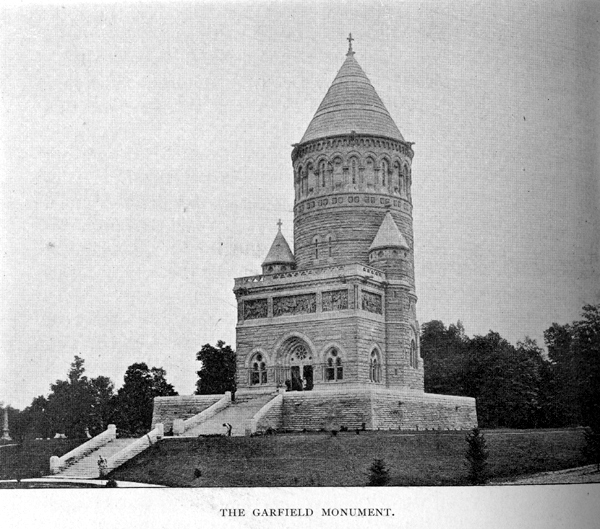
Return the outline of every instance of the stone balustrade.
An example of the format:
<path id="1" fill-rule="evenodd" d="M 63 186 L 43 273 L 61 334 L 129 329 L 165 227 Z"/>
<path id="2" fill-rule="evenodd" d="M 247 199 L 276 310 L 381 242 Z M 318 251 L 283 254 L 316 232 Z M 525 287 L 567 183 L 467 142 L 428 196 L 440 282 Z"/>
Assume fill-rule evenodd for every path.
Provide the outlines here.
<path id="1" fill-rule="evenodd" d="M 338 277 L 356 276 L 383 281 L 385 280 L 385 273 L 374 268 L 358 263 L 343 265 L 296 270 L 271 274 L 266 274 L 236 278 L 234 290 L 241 288 L 251 288 L 254 286 L 276 284 L 280 283 L 285 284 L 291 284 L 308 280 L 321 279 L 334 279 Z"/>
<path id="2" fill-rule="evenodd" d="M 118 467 L 127 461 L 131 459 L 164 437 L 164 425 L 160 423 L 156 424 L 155 428 L 143 436 L 129 444 L 125 448 L 108 458 L 106 467 L 107 471 L 111 471 Z"/>
<path id="3" fill-rule="evenodd" d="M 285 390 L 280 388 L 279 394 L 272 399 L 259 410 L 252 418 L 249 423 L 246 435 L 254 434 L 258 429 L 265 430 L 270 427 L 276 429 L 280 428 L 282 424 L 282 409 Z"/>
<path id="4" fill-rule="evenodd" d="M 227 391 L 220 400 L 201 412 L 186 420 L 183 420 L 179 425 L 174 422 L 173 429 L 173 435 L 181 435 L 186 431 L 206 421 L 211 418 L 222 410 L 230 405 L 232 400 L 230 391 Z"/>
<path id="5" fill-rule="evenodd" d="M 68 466 L 81 459 L 90 453 L 105 445 L 116 438 L 116 425 L 110 424 L 105 431 L 72 450 L 61 457 L 55 456 L 50 457 L 50 472 L 55 475 Z"/>

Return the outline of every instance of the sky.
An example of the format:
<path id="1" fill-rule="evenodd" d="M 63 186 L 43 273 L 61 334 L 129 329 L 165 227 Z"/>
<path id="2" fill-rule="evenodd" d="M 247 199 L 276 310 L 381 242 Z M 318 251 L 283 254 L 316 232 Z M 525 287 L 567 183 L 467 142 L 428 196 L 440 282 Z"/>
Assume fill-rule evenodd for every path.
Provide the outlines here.
<path id="1" fill-rule="evenodd" d="M 437 318 L 448 324 L 461 320 L 469 336 L 494 330 L 513 343 L 530 336 L 543 345 L 543 331 L 554 322 L 567 323 L 579 318 L 583 304 L 600 302 L 600 2 L 375 2 L 73 3 L 7 6 L 0 11 L 0 126 L 1 252 L 0 401 L 22 409 L 58 379 L 64 379 L 75 354 L 84 357 L 87 376 L 107 375 L 120 387 L 126 368 L 137 361 L 164 368 L 179 394 L 192 394 L 196 378 L 195 353 L 206 343 L 235 343 L 236 306 L 232 290 L 235 277 L 259 274 L 281 217 L 286 240 L 293 242 L 293 191 L 291 145 L 299 141 L 345 58 L 350 31 L 357 58 L 407 141 L 414 142 L 413 188 L 417 317 L 423 323 Z"/>

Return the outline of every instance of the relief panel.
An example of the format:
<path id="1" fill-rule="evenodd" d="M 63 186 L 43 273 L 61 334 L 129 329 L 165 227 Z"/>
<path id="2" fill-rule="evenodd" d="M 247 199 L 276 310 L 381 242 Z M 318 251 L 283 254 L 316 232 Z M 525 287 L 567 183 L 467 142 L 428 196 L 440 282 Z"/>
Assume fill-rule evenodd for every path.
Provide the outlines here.
<path id="1" fill-rule="evenodd" d="M 342 290 L 322 292 L 322 312 L 342 310 L 348 309 L 348 292 L 347 288 Z"/>
<path id="2" fill-rule="evenodd" d="M 289 296 L 277 297 L 273 298 L 273 316 L 292 315 L 314 313 L 316 312 L 316 296 L 315 292 L 310 294 L 304 294 Z"/>
<path id="3" fill-rule="evenodd" d="M 362 309 L 370 312 L 378 314 L 382 314 L 382 295 L 362 290 Z"/>
<path id="4" fill-rule="evenodd" d="M 268 302 L 266 298 L 262 299 L 244 300 L 244 319 L 246 320 L 251 319 L 266 318 L 268 314 Z"/>

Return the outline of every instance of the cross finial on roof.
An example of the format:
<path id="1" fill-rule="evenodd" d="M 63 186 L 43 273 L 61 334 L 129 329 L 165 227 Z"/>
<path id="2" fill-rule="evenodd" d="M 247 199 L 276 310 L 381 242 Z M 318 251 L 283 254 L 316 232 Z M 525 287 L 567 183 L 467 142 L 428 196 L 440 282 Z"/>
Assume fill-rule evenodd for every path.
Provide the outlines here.
<path id="1" fill-rule="evenodd" d="M 349 44 L 349 48 L 347 54 L 348 56 L 354 54 L 354 52 L 352 48 L 352 41 L 355 40 L 352 36 L 351 32 L 350 34 L 349 32 L 349 37 L 345 40 L 348 40 Z"/>
<path id="2" fill-rule="evenodd" d="M 280 218 L 277 223 L 278 227 L 278 230 L 281 231 L 282 222 Z"/>

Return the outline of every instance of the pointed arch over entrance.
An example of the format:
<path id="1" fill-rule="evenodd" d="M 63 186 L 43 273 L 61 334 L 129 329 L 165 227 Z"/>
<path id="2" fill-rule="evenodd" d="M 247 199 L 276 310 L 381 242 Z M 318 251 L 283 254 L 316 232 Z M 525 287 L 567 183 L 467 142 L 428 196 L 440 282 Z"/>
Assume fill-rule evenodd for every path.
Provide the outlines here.
<path id="1" fill-rule="evenodd" d="M 286 386 L 288 390 L 296 391 L 311 390 L 314 385 L 314 367 L 317 362 L 315 351 L 310 341 L 298 333 L 295 333 L 280 340 L 275 352 L 276 358 L 276 373 L 277 383 Z"/>

